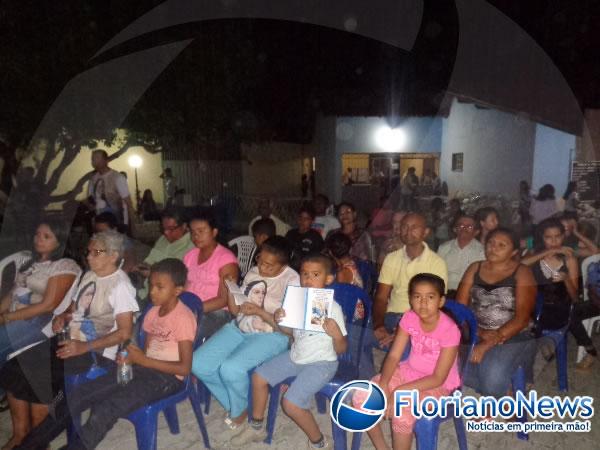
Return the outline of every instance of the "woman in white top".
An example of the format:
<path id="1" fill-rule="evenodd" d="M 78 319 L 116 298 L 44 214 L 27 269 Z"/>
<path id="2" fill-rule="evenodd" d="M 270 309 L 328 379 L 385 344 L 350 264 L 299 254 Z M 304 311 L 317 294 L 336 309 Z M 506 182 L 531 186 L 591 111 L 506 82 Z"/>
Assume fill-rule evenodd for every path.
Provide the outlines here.
<path id="1" fill-rule="evenodd" d="M 33 258 L 22 267 L 17 269 L 16 280 L 13 287 L 0 301 L 0 368 L 9 354 L 28 345 L 48 338 L 41 330 L 50 323 L 53 313 L 58 311 L 81 271 L 78 265 L 71 258 L 62 258 L 68 231 L 63 223 L 53 220 L 46 219 L 37 227 L 33 242 Z"/>

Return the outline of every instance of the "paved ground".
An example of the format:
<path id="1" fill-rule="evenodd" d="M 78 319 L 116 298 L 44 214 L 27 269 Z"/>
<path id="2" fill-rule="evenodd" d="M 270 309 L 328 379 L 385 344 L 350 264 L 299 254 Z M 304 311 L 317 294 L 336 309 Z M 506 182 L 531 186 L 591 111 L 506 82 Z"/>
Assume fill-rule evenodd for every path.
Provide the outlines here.
<path id="1" fill-rule="evenodd" d="M 504 433 L 468 433 L 469 449 L 504 449 L 508 450 L 543 449 L 559 449 L 586 450 L 600 447 L 600 419 L 597 417 L 592 420 L 592 430 L 588 433 L 535 433 L 530 435 L 529 442 L 518 440 L 514 434 Z M 159 420 L 158 448 L 173 450 L 193 448 L 198 449 L 203 448 L 199 431 L 190 406 L 186 403 L 178 408 L 181 428 L 182 432 L 178 435 L 171 435 L 163 418 Z M 270 447 L 264 444 L 256 444 L 246 448 L 250 450 L 269 449 L 299 449 L 306 448 L 306 438 L 286 416 L 280 412 L 277 419 L 277 426 L 273 444 Z M 595 398 L 600 398 L 600 365 L 596 366 L 591 374 L 583 376 L 574 371 L 575 346 L 572 339 L 569 344 L 569 373 L 570 395 L 591 395 Z M 99 448 L 103 450 L 133 450 L 137 449 L 133 426 L 128 422 L 120 420 Z M 536 380 L 535 387 L 540 394 L 552 395 L 557 393 L 555 363 L 546 363 L 539 357 L 536 363 Z M 212 447 L 226 449 L 231 448 L 222 439 L 222 420 L 224 413 L 216 401 L 212 401 L 211 414 L 206 419 Z M 442 450 L 457 448 L 457 442 L 451 423 L 444 423 L 440 432 L 438 449 Z M 7 412 L 0 414 L 0 442 L 5 442 L 9 435 L 10 423 L 10 415 Z M 331 426 L 328 415 L 319 415 L 318 420 L 325 433 L 331 436 Z M 51 444 L 52 449 L 58 448 L 66 443 L 63 435 Z M 373 449 L 366 435 L 362 442 L 362 449 Z M 598 348 L 600 342 L 598 335 L 595 339 Z"/>

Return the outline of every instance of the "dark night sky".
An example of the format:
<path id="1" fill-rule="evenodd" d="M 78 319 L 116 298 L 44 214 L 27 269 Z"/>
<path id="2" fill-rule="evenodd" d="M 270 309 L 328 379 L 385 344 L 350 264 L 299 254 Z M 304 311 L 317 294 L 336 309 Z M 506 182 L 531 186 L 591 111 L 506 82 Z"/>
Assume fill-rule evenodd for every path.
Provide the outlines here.
<path id="1" fill-rule="evenodd" d="M 102 57 L 109 58 L 154 45 L 191 37 L 196 39 L 159 78 L 142 98 L 128 119 L 129 126 L 154 129 L 157 124 L 194 141 L 194 134 L 210 129 L 220 133 L 234 132 L 242 139 L 270 139 L 309 142 L 316 113 L 352 115 L 433 114 L 439 112 L 439 93 L 444 91 L 451 68 L 457 41 L 456 18 L 453 1 L 425 1 L 424 25 L 411 54 L 352 34 L 296 23 L 249 20 L 223 21 L 185 25 L 157 32 L 121 46 Z M 103 62 L 90 58 L 114 35 L 161 1 L 88 1 L 4 0 L 0 6 L 0 48 L 2 64 L 0 87 L 0 129 L 13 145 L 27 140 L 53 101 L 69 80 L 92 65 Z M 490 0 L 493 4 L 521 26 L 544 48 L 571 85 L 582 108 L 600 106 L 598 43 L 600 33 L 591 18 L 600 17 L 599 2 L 594 1 Z"/>

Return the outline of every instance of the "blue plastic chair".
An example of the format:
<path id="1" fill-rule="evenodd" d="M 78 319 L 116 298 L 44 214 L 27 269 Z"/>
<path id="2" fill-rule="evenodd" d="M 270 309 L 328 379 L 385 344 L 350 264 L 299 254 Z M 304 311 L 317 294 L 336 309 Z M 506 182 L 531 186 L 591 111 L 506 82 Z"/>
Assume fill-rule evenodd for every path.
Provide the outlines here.
<path id="1" fill-rule="evenodd" d="M 206 448 L 210 448 L 209 438 L 200 403 L 201 399 L 199 391 L 193 382 L 191 374 L 184 378 L 184 387 L 180 392 L 139 409 L 126 417 L 135 427 L 138 450 L 157 450 L 157 442 L 158 414 L 162 411 L 172 434 L 178 434 L 180 430 L 176 408 L 176 404 L 189 399 L 193 410 Z M 180 300 L 193 311 L 196 316 L 198 325 L 202 319 L 203 311 L 202 303 L 196 295 L 190 292 L 185 292 L 180 295 Z M 145 333 L 140 325 L 138 336 L 139 345 L 143 348 L 145 341 Z M 199 337 L 199 326 L 194 344 L 194 351 L 201 345 Z M 140 319 L 141 325 L 149 307 Z"/>
<path id="2" fill-rule="evenodd" d="M 347 284 L 335 283 L 330 286 L 335 292 L 335 298 L 342 308 L 346 319 L 347 337 L 349 343 L 347 352 L 339 356 L 339 365 L 337 373 L 331 381 L 316 394 L 317 407 L 320 413 L 326 412 L 325 398 L 330 400 L 337 390 L 344 384 L 358 377 L 359 366 L 366 326 L 370 318 L 372 303 L 368 294 L 363 289 Z M 270 396 L 268 405 L 267 428 L 267 437 L 264 442 L 271 445 L 276 420 L 277 412 L 280 400 L 281 385 L 289 385 L 296 379 L 292 377 L 279 384 L 270 387 Z M 346 433 L 332 421 L 332 431 L 335 450 L 346 450 Z M 365 313 L 364 318 L 357 323 L 353 323 L 352 319 L 359 299 L 363 302 Z M 358 332 L 357 346 L 351 345 L 356 334 Z"/>
<path id="3" fill-rule="evenodd" d="M 178 393 L 138 409 L 125 418 L 131 422 L 135 428 L 138 450 L 157 450 L 158 413 L 163 412 L 171 433 L 176 434 L 180 432 L 176 408 L 176 404 L 189 399 L 200 429 L 205 447 L 210 448 L 208 434 L 201 407 L 202 395 L 200 390 L 193 382 L 192 375 L 185 376 L 183 389 Z M 183 292 L 179 297 L 181 301 L 189 307 L 196 316 L 199 325 L 203 314 L 203 305 L 199 298 L 191 292 Z M 144 318 L 152 305 L 149 305 L 138 320 L 139 326 L 137 337 L 138 345 L 143 349 L 145 342 L 145 333 L 142 326 Z M 69 378 L 66 382 L 67 392 L 77 385 L 85 382 L 86 374 L 81 374 Z M 79 426 L 80 417 L 73 417 L 73 423 L 67 430 L 68 441 L 72 442 L 73 434 Z M 194 344 L 195 351 L 201 343 L 199 339 L 199 326 Z"/>
<path id="4" fill-rule="evenodd" d="M 363 287 L 366 292 L 370 295 L 372 295 L 374 286 L 376 282 L 377 278 L 377 273 L 375 265 L 371 261 L 365 260 L 356 260 L 357 268 L 363 282 Z"/>
<path id="5" fill-rule="evenodd" d="M 456 417 L 453 406 L 448 409 L 448 414 L 446 418 L 437 417 L 433 418 L 421 418 L 416 421 L 414 431 L 416 438 L 416 445 L 418 450 L 433 450 L 437 448 L 438 433 L 440 424 L 451 419 L 453 420 L 458 442 L 458 446 L 460 450 L 468 450 L 465 426 L 461 417 Z M 446 300 L 444 308 L 455 320 L 461 328 L 464 326 L 468 327 L 469 335 L 469 343 L 462 369 L 463 376 L 468 366 L 468 362 L 473 348 L 477 341 L 477 321 L 472 311 L 467 307 L 453 300 Z M 354 433 L 352 444 L 352 450 L 359 450 L 362 436 L 363 433 Z"/>
<path id="6" fill-rule="evenodd" d="M 567 354 L 567 335 L 568 325 L 558 330 L 541 330 L 541 336 L 549 338 L 554 341 L 557 367 L 557 378 L 559 391 L 564 392 L 568 391 Z M 514 394 L 520 392 L 526 394 L 526 375 L 523 367 L 518 367 L 511 379 Z M 542 294 L 538 293 L 536 297 L 535 312 L 535 322 L 539 323 L 543 308 L 544 303 Z M 517 437 L 522 440 L 528 441 L 528 434 L 522 432 L 518 432 Z M 523 415 L 522 417 L 518 417 L 519 422 L 523 423 L 527 423 L 527 415 Z"/>

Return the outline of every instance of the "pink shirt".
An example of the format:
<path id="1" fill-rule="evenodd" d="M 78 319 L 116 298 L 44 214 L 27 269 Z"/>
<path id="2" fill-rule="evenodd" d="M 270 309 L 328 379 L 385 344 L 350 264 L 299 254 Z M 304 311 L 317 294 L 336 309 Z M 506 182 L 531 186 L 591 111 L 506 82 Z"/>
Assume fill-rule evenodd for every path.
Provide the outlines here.
<path id="1" fill-rule="evenodd" d="M 183 261 L 188 270 L 187 283 L 187 290 L 197 295 L 202 301 L 206 301 L 217 296 L 220 282 L 219 272 L 222 267 L 228 264 L 238 264 L 236 256 L 229 250 L 222 245 L 218 244 L 209 259 L 202 264 L 198 264 L 198 258 L 201 251 L 197 248 L 192 249 L 184 256 Z"/>
<path id="2" fill-rule="evenodd" d="M 412 310 L 405 313 L 400 321 L 400 327 L 410 335 L 411 347 L 409 358 L 401 364 L 407 381 L 413 381 L 431 375 L 434 371 L 442 348 L 458 346 L 460 342 L 460 332 L 455 322 L 441 311 L 437 327 L 429 333 L 422 330 L 419 316 Z M 461 385 L 457 364 L 455 360 L 445 381 L 443 387 L 451 391 Z"/>
<path id="3" fill-rule="evenodd" d="M 162 317 L 159 316 L 160 306 L 155 306 L 150 309 L 146 315 L 143 324 L 143 329 L 147 334 L 147 340 L 146 355 L 151 358 L 163 361 L 178 361 L 180 357 L 178 343 L 182 341 L 188 341 L 193 342 L 196 334 L 197 322 L 195 315 L 183 302 L 179 301 L 174 309 L 166 315 Z"/>

